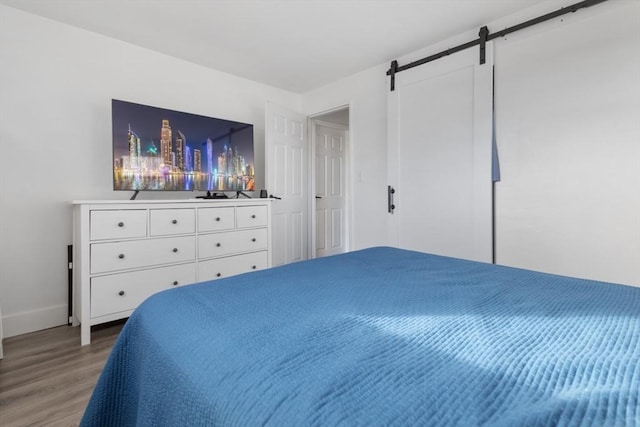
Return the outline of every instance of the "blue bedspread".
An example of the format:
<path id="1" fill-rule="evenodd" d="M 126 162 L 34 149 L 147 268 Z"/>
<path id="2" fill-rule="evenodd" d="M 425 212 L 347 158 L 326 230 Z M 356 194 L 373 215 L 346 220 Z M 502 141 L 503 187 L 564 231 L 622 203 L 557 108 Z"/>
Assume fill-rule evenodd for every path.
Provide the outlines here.
<path id="1" fill-rule="evenodd" d="M 569 278 L 389 248 L 373 248 L 337 256 L 329 257 L 167 291 L 152 296 L 135 311 L 119 336 L 85 413 L 82 426 L 186 426 L 190 425 L 357 426 L 640 426 L 640 288 Z"/>

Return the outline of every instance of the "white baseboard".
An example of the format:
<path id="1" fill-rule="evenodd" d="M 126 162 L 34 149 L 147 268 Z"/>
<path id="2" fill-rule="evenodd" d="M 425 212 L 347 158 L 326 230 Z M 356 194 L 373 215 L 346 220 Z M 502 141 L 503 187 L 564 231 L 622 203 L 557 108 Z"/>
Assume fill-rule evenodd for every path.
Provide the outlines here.
<path id="1" fill-rule="evenodd" d="M 2 337 L 6 338 L 46 329 L 67 324 L 68 320 L 67 304 L 64 305 L 54 306 L 26 312 L 4 315 L 1 323 L 3 330 Z"/>

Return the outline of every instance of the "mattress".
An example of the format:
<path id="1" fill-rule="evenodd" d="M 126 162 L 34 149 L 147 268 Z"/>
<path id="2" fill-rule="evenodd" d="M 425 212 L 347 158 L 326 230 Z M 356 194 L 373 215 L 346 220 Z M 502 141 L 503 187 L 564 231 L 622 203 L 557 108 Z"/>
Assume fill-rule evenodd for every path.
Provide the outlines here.
<path id="1" fill-rule="evenodd" d="M 169 290 L 150 297 L 130 317 L 117 340 L 82 419 L 83 426 L 260 425 L 287 426 L 627 426 L 640 425 L 640 288 L 571 278 L 385 247 L 377 247 Z"/>

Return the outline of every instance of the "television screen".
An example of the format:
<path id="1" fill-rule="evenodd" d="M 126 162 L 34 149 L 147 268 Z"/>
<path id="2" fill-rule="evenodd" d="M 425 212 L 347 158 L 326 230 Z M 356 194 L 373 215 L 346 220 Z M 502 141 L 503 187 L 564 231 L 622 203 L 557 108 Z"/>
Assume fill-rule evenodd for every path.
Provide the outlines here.
<path id="1" fill-rule="evenodd" d="M 253 138 L 253 125 L 137 104 L 113 99 L 112 104 L 113 171 L 114 190 L 142 191 L 147 190 L 192 191 L 255 191 L 255 180 Z"/>

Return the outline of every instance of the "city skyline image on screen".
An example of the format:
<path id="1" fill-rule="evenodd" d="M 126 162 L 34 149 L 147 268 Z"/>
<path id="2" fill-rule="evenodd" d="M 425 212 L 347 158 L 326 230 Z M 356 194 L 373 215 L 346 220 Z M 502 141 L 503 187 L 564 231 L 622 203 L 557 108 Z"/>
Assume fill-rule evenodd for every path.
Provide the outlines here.
<path id="1" fill-rule="evenodd" d="M 112 103 L 113 171 L 114 190 L 141 191 L 255 191 L 255 180 L 253 134 L 253 125 L 249 124 L 138 104 L 114 99 Z"/>

